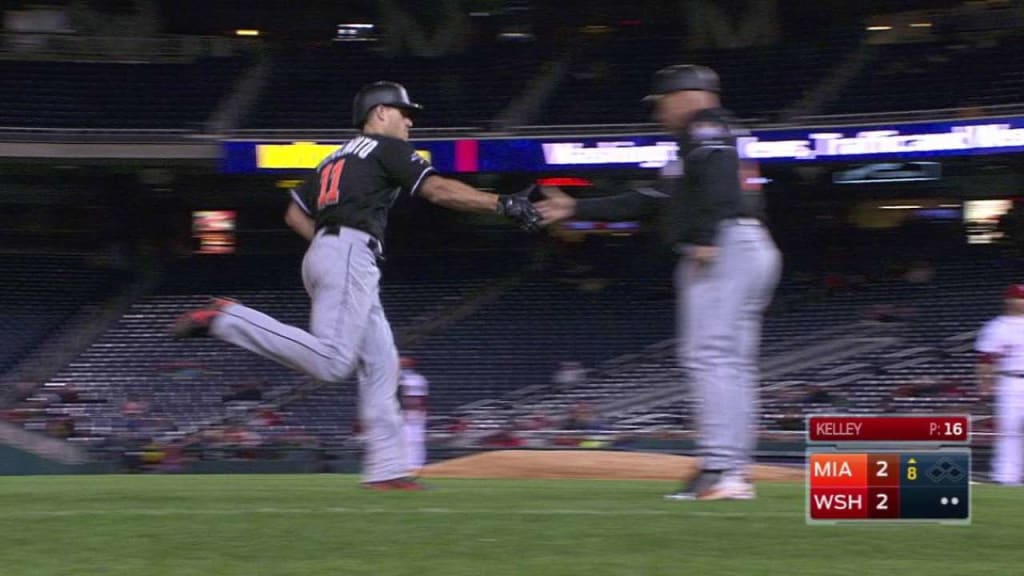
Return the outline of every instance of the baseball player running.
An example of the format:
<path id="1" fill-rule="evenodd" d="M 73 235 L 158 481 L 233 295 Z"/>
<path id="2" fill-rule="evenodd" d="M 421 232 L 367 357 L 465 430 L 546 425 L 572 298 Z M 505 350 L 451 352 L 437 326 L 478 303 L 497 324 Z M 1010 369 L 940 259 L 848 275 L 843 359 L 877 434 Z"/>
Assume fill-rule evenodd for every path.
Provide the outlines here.
<path id="1" fill-rule="evenodd" d="M 979 333 L 975 348 L 980 354 L 978 369 L 980 391 L 986 395 L 994 392 L 995 424 L 996 437 L 993 445 L 992 466 L 992 481 L 1006 485 L 1021 485 L 1024 481 L 1024 284 L 1013 284 L 1004 293 L 1005 313 L 987 322 Z"/>
<path id="2" fill-rule="evenodd" d="M 497 212 L 532 230 L 540 218 L 524 195 L 493 195 L 441 175 L 407 142 L 414 115 L 422 106 L 411 101 L 403 85 L 382 81 L 365 85 L 354 97 L 353 122 L 361 133 L 328 156 L 292 194 L 284 219 L 294 231 L 311 242 L 302 261 L 302 280 L 312 302 L 309 332 L 286 324 L 232 300 L 214 299 L 204 308 L 183 313 L 171 329 L 176 338 L 211 335 L 303 372 L 322 382 L 340 382 L 357 373 L 359 389 L 359 414 L 368 445 L 363 464 L 363 483 L 367 488 L 383 490 L 416 490 L 422 487 L 409 476 L 397 396 L 398 354 L 379 296 L 380 271 L 378 266 L 389 209 L 400 193 L 415 194 L 447 208 L 464 211 Z"/>
<path id="3" fill-rule="evenodd" d="M 757 364 L 763 313 L 770 301 L 780 274 L 781 257 L 762 221 L 760 192 L 741 190 L 736 136 L 743 133 L 719 101 L 719 79 L 715 72 L 703 66 L 677 65 L 656 72 L 651 93 L 644 100 L 654 105 L 654 117 L 678 139 L 678 158 L 664 167 L 658 189 L 641 189 L 610 197 L 576 200 L 556 190 L 544 190 L 548 198 L 536 204 L 545 224 L 573 217 L 594 220 L 625 220 L 664 214 L 668 240 L 680 256 L 676 271 L 680 339 L 679 360 L 688 371 L 698 402 L 699 447 L 702 455 L 701 471 L 667 499 L 678 500 L 753 499 L 756 493 L 747 475 L 756 441 Z"/>

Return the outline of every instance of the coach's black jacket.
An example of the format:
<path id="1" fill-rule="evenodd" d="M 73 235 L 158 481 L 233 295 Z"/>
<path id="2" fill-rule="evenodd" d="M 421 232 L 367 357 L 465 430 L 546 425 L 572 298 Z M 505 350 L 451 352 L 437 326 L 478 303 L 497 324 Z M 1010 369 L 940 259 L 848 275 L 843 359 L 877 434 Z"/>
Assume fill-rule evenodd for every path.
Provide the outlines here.
<path id="1" fill-rule="evenodd" d="M 663 167 L 661 177 L 655 188 L 641 188 L 617 195 L 577 200 L 575 217 L 582 220 L 620 221 L 661 216 L 665 240 L 672 246 L 687 244 L 713 245 L 718 223 L 724 219 L 743 217 L 764 218 L 760 192 L 743 192 L 740 183 L 740 169 L 736 141 L 737 136 L 746 134 L 727 110 L 720 108 L 699 110 L 677 137 L 678 160 Z"/>

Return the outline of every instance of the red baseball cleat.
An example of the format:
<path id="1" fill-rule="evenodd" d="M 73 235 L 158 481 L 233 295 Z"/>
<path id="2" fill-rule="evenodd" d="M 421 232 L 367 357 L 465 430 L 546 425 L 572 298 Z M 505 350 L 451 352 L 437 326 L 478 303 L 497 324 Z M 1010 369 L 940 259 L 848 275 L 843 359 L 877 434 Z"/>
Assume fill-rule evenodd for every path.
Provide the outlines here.
<path id="1" fill-rule="evenodd" d="M 229 298 L 211 298 L 206 307 L 185 312 L 176 319 L 170 330 L 172 335 L 178 339 L 208 335 L 210 325 L 213 319 L 222 313 L 222 309 L 228 305 L 237 304 L 238 302 Z"/>

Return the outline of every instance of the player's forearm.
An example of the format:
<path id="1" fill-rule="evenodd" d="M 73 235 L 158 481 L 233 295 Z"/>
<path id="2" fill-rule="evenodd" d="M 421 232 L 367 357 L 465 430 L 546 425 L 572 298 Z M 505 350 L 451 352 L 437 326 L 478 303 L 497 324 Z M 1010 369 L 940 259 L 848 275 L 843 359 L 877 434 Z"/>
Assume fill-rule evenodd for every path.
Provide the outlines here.
<path id="1" fill-rule="evenodd" d="M 312 241 L 315 234 L 315 228 L 312 222 L 303 222 L 296 226 L 292 226 L 293 230 L 307 241 Z"/>
<path id="2" fill-rule="evenodd" d="M 450 209 L 471 212 L 495 212 L 497 207 L 498 195 L 486 193 L 459 181 L 438 176 L 431 176 L 423 185 L 421 193 L 427 200 Z"/>
<path id="3" fill-rule="evenodd" d="M 291 229 L 308 241 L 312 240 L 315 234 L 315 221 L 304 213 L 293 202 L 289 207 L 285 215 L 285 221 Z"/>

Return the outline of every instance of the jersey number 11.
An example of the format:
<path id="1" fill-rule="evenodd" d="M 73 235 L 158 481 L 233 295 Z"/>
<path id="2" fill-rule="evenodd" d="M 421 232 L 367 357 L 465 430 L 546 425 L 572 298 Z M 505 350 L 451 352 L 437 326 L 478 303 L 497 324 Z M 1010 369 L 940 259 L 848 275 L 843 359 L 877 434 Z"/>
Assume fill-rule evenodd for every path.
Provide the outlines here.
<path id="1" fill-rule="evenodd" d="M 317 205 L 320 210 L 327 206 L 337 204 L 339 200 L 339 187 L 341 175 L 345 164 L 345 159 L 340 159 L 322 168 L 320 175 L 320 188 Z"/>

